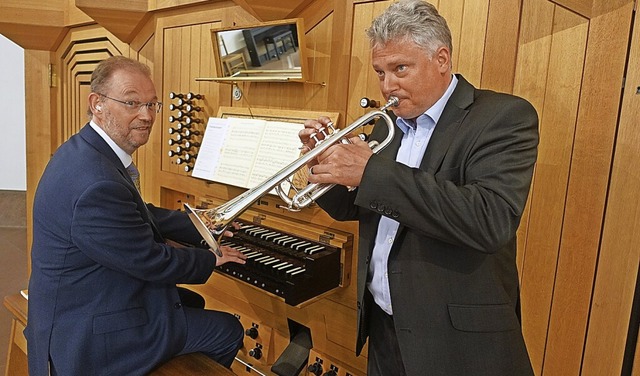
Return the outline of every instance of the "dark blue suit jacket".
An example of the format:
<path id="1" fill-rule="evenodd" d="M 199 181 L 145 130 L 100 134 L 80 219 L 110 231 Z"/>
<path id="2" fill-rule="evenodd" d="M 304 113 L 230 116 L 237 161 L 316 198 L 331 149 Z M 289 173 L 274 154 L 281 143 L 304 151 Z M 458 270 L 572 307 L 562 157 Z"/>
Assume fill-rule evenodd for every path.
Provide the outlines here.
<path id="1" fill-rule="evenodd" d="M 373 155 L 366 166 L 360 187 L 354 191 L 338 186 L 319 199 L 319 205 L 337 220 L 359 220 L 358 276 L 358 332 L 356 352 L 360 352 L 369 334 L 369 314 L 373 303 L 369 294 L 365 294 L 369 265 L 380 218 L 384 215 L 397 220 L 400 225 L 389 256 L 387 268 L 396 332 L 407 375 L 533 375 L 520 326 L 518 274 L 516 267 L 516 231 L 525 207 L 537 154 L 538 136 L 538 119 L 535 109 L 526 101 L 514 96 L 476 89 L 460 75 L 459 81 L 437 124 L 419 168 L 411 168 L 395 161 L 403 133 L 396 127 L 393 142 L 379 154 Z M 388 127 L 375 126 L 371 139 L 382 140 L 388 133 Z"/>
<path id="2" fill-rule="evenodd" d="M 216 258 L 209 250 L 200 248 L 174 248 L 162 242 L 163 237 L 198 245 L 201 239 L 185 214 L 145 205 L 120 160 L 109 146 L 90 126 L 86 126 L 60 147 L 50 161 L 39 183 L 34 202 L 32 259 L 29 295 L 28 323 L 25 333 L 28 343 L 29 370 L 32 376 L 47 375 L 49 358 L 58 375 L 134 375 L 147 373 L 150 369 L 181 351 L 186 340 L 186 322 L 176 287 L 176 283 L 204 283 L 214 270 Z"/>

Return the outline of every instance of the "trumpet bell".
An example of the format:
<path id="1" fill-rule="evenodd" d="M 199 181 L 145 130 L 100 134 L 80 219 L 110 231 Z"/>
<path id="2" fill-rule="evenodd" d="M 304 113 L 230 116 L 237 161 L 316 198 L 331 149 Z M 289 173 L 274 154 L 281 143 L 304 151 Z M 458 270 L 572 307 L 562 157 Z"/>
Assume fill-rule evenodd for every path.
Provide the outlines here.
<path id="1" fill-rule="evenodd" d="M 210 226 L 204 223 L 206 218 L 204 214 L 205 210 L 198 209 L 194 209 L 186 203 L 184 204 L 185 210 L 193 224 L 209 247 L 218 257 L 222 257 L 222 252 L 220 251 L 219 244 L 218 240 L 215 239 L 213 234 L 210 229 Z"/>

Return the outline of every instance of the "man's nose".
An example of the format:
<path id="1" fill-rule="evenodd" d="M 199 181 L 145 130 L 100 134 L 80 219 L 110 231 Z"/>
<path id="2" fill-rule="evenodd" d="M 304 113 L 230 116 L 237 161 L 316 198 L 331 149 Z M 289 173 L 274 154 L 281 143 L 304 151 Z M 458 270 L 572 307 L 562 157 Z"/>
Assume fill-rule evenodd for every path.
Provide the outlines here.
<path id="1" fill-rule="evenodd" d="M 141 106 L 138 113 L 138 117 L 141 119 L 148 120 L 154 120 L 156 115 L 156 112 L 148 107 L 149 106 Z"/>
<path id="2" fill-rule="evenodd" d="M 398 82 L 396 78 L 392 75 L 385 75 L 385 77 L 381 82 L 381 89 L 382 93 L 387 94 L 391 93 L 395 90 L 398 89 Z"/>

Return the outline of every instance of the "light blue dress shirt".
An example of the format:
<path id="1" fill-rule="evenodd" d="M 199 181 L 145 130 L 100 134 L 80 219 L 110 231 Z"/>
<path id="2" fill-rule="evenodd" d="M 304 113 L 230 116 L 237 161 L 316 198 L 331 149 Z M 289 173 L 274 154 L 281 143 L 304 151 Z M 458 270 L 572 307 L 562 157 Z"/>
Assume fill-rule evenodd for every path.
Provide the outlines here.
<path id="1" fill-rule="evenodd" d="M 401 144 L 397 154 L 396 161 L 410 167 L 418 168 L 422 160 L 431 136 L 448 100 L 456 87 L 458 79 L 453 75 L 449 86 L 443 95 L 431 108 L 414 120 L 408 120 L 397 118 L 396 123 L 403 133 Z M 369 269 L 369 280 L 367 285 L 376 303 L 389 315 L 393 314 L 388 278 L 388 258 L 399 227 L 399 222 L 382 215 L 379 223 Z"/>

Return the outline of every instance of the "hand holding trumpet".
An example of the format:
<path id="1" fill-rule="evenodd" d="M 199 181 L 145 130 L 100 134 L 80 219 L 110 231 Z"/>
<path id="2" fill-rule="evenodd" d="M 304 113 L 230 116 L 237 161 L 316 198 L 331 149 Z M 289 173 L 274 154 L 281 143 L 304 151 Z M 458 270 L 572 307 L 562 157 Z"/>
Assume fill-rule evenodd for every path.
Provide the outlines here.
<path id="1" fill-rule="evenodd" d="M 355 187 L 359 186 L 367 163 L 373 152 L 369 145 L 359 137 L 349 137 L 349 142 L 342 142 L 334 144 L 307 164 L 310 173 L 308 179 L 310 183 L 331 184 L 338 184 L 350 187 Z M 321 131 L 333 123 L 328 117 L 321 117 L 316 120 L 307 120 L 304 124 L 304 128 L 300 131 L 298 136 L 303 144 L 303 154 L 314 148 L 318 142 L 322 142 L 325 134 Z"/>

